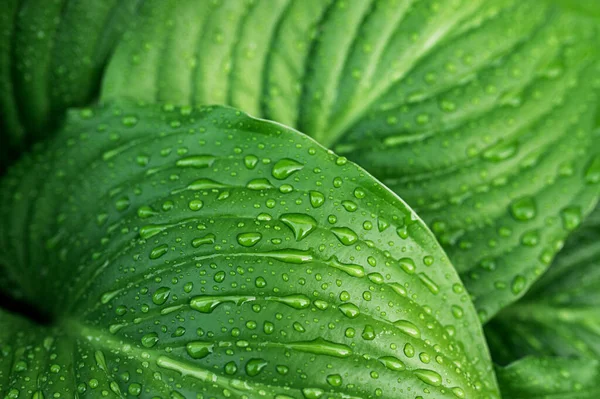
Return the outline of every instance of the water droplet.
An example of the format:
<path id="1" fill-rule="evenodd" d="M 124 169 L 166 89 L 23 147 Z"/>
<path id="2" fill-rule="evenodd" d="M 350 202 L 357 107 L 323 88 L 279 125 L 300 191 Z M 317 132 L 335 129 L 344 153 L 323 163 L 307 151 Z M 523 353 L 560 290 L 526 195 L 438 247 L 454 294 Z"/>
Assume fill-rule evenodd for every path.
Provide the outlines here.
<path id="1" fill-rule="evenodd" d="M 353 352 L 349 346 L 328 341 L 318 337 L 317 339 L 310 341 L 295 342 L 284 345 L 289 348 L 304 352 L 338 357 L 343 358 L 351 356 Z"/>
<path id="2" fill-rule="evenodd" d="M 346 264 L 339 261 L 336 256 L 334 256 L 327 261 L 327 265 L 342 271 L 349 275 L 353 277 L 365 277 L 365 272 L 364 267 L 356 264 Z"/>
<path id="3" fill-rule="evenodd" d="M 211 245 L 215 243 L 215 239 L 216 239 L 215 235 L 211 233 L 209 233 L 202 237 L 194 238 L 192 241 L 192 245 L 195 249 L 203 245 L 209 244 Z"/>
<path id="4" fill-rule="evenodd" d="M 325 392 L 324 390 L 317 388 L 302 388 L 302 393 L 305 399 L 320 399 L 323 395 Z"/>
<path id="5" fill-rule="evenodd" d="M 414 262 L 411 258 L 405 258 L 398 259 L 399 265 L 406 273 L 410 274 L 414 274 L 416 269 L 416 266 Z"/>
<path id="6" fill-rule="evenodd" d="M 240 306 L 245 303 L 256 300 L 256 297 L 250 296 L 235 296 L 199 296 L 193 297 L 190 301 L 190 307 L 193 309 L 202 313 L 210 313 L 214 311 L 218 306 L 224 303 L 232 303 L 238 306 Z"/>
<path id="7" fill-rule="evenodd" d="M 304 309 L 309 307 L 311 303 L 310 299 L 306 296 L 301 294 L 293 294 L 286 296 L 278 297 L 272 296 L 264 298 L 267 300 L 276 302 L 284 304 L 291 307 L 295 309 Z"/>
<path id="8" fill-rule="evenodd" d="M 248 155 L 244 157 L 244 162 L 245 166 L 249 169 L 254 169 L 256 166 L 258 162 L 258 157 L 257 157 L 254 155 Z"/>
<path id="9" fill-rule="evenodd" d="M 513 294 L 517 295 L 522 292 L 525 288 L 526 286 L 526 282 L 527 282 L 525 277 L 521 275 L 516 275 L 513 279 L 511 286 L 511 290 Z"/>
<path id="10" fill-rule="evenodd" d="M 459 398 L 462 399 L 466 397 L 466 395 L 463 389 L 459 387 L 455 387 L 451 389 L 454 395 Z"/>
<path id="11" fill-rule="evenodd" d="M 313 208 L 318 208 L 323 205 L 325 201 L 325 197 L 321 192 L 315 191 L 310 191 L 309 194 L 311 204 Z"/>
<path id="12" fill-rule="evenodd" d="M 213 352 L 214 344 L 200 341 L 195 341 L 193 342 L 189 342 L 186 346 L 186 350 L 189 356 L 194 359 L 201 359 L 207 356 Z"/>
<path id="13" fill-rule="evenodd" d="M 247 362 L 245 367 L 246 373 L 247 375 L 252 377 L 256 376 L 266 367 L 268 363 L 266 360 L 262 359 L 258 359 L 254 358 L 256 359 L 251 359 Z"/>
<path id="14" fill-rule="evenodd" d="M 161 257 L 167 253 L 169 249 L 168 245 L 167 244 L 163 244 L 158 246 L 153 249 L 152 250 L 149 256 L 150 259 L 157 259 Z"/>
<path id="15" fill-rule="evenodd" d="M 349 212 L 355 212 L 358 208 L 357 204 L 351 201 L 345 200 L 346 201 L 342 201 L 341 203 L 345 210 Z"/>
<path id="16" fill-rule="evenodd" d="M 393 324 L 404 333 L 411 336 L 416 338 L 420 338 L 421 334 L 421 333 L 418 327 L 413 323 L 407 320 L 399 320 L 393 323 Z"/>
<path id="17" fill-rule="evenodd" d="M 273 165 L 272 172 L 273 177 L 279 180 L 283 180 L 285 179 L 295 172 L 301 170 L 304 166 L 303 164 L 297 161 L 287 158 L 285 158 L 278 161 Z"/>
<path id="18" fill-rule="evenodd" d="M 527 221 L 532 219 L 536 216 L 537 210 L 535 200 L 531 197 L 523 197 L 512 202 L 510 206 L 510 211 L 512 215 L 516 220 L 521 221 Z"/>
<path id="19" fill-rule="evenodd" d="M 308 263 L 313 261 L 313 255 L 308 251 L 299 250 L 291 249 L 287 249 L 285 250 L 281 250 L 271 251 L 263 254 L 263 255 L 288 263 L 297 264 Z"/>
<path id="20" fill-rule="evenodd" d="M 188 204 L 189 209 L 193 211 L 197 211 L 201 209 L 203 206 L 204 205 L 202 200 L 196 199 L 192 199 Z"/>
<path id="21" fill-rule="evenodd" d="M 353 244 L 358 241 L 358 236 L 354 231 L 349 228 L 345 227 L 334 227 L 330 229 L 342 244 L 348 246 Z"/>
<path id="22" fill-rule="evenodd" d="M 425 369 L 417 369 L 413 371 L 416 376 L 422 381 L 429 385 L 439 387 L 442 383 L 442 378 L 440 374 L 434 371 Z"/>
<path id="23" fill-rule="evenodd" d="M 229 186 L 207 178 L 203 178 L 194 181 L 187 186 L 188 190 L 196 191 L 205 190 L 220 189 L 229 187 Z M 174 194 L 178 193 L 182 190 L 178 190 L 174 192 Z"/>
<path id="24" fill-rule="evenodd" d="M 166 287 L 161 287 L 156 290 L 152 296 L 152 302 L 157 305 L 163 305 L 168 299 L 170 295 L 170 288 Z"/>
<path id="25" fill-rule="evenodd" d="M 326 382 L 327 380 L 328 384 L 334 387 L 338 387 L 342 385 L 343 381 L 342 377 L 338 374 L 334 374 L 332 375 L 328 375 L 326 378 Z"/>
<path id="26" fill-rule="evenodd" d="M 352 319 L 357 317 L 360 313 L 359 308 L 355 305 L 350 303 L 346 303 L 338 306 L 339 310 L 347 317 Z"/>
<path id="27" fill-rule="evenodd" d="M 310 216 L 305 214 L 295 213 L 281 215 L 280 220 L 290 228 L 293 232 L 296 240 L 300 241 L 307 236 L 314 230 L 317 228 L 317 222 L 314 218 Z"/>
<path id="28" fill-rule="evenodd" d="M 495 162 L 499 162 L 510 158 L 516 154 L 518 149 L 518 143 L 505 142 L 501 142 L 488 149 L 482 154 L 482 158 L 489 161 Z"/>
<path id="29" fill-rule="evenodd" d="M 149 333 L 145 335 L 141 338 L 141 342 L 144 347 L 149 348 L 150 348 L 156 345 L 159 341 L 158 334 L 153 332 L 154 333 Z"/>
<path id="30" fill-rule="evenodd" d="M 250 232 L 246 233 L 241 233 L 237 235 L 237 240 L 239 244 L 245 247 L 251 247 L 257 244 L 262 238 L 262 234 L 261 234 L 257 232 Z"/>
<path id="31" fill-rule="evenodd" d="M 206 168 L 212 166 L 212 165 L 216 159 L 216 157 L 209 155 L 194 155 L 179 159 L 176 163 L 176 166 L 181 167 Z"/>
<path id="32" fill-rule="evenodd" d="M 158 214 L 158 212 L 154 210 L 149 206 L 140 206 L 142 207 L 138 208 L 137 213 L 138 217 L 142 219 L 148 218 L 154 216 Z"/>
<path id="33" fill-rule="evenodd" d="M 378 359 L 384 366 L 390 370 L 395 371 L 401 371 L 405 370 L 406 367 L 404 363 L 398 359 L 392 356 L 385 356 Z"/>
<path id="34" fill-rule="evenodd" d="M 521 238 L 521 243 L 526 246 L 532 247 L 536 246 L 539 242 L 540 238 L 538 231 L 534 230 L 526 232 L 525 232 Z"/>
<path id="35" fill-rule="evenodd" d="M 439 291 L 439 288 L 437 284 L 427 275 L 424 273 L 419 273 L 418 276 L 421 281 L 429 290 L 431 292 L 436 295 Z"/>
<path id="36" fill-rule="evenodd" d="M 366 325 L 364 328 L 362 333 L 361 336 L 364 340 L 371 340 L 375 339 L 376 335 L 376 334 L 373 327 L 370 325 Z"/>
<path id="37" fill-rule="evenodd" d="M 561 216 L 563 227 L 568 231 L 572 231 L 578 228 L 582 221 L 581 208 L 577 206 L 569 206 L 571 207 L 564 208 L 561 212 Z"/>
<path id="38" fill-rule="evenodd" d="M 596 155 L 590 163 L 585 172 L 585 179 L 586 183 L 591 184 L 595 184 L 600 182 L 600 155 Z"/>
<path id="39" fill-rule="evenodd" d="M 403 349 L 403 351 L 406 356 L 410 358 L 414 357 L 415 353 L 415 349 L 414 348 L 410 343 L 406 343 Z"/>
<path id="40" fill-rule="evenodd" d="M 256 190 L 258 191 L 262 190 L 266 190 L 274 188 L 274 187 L 267 178 L 258 178 L 252 180 L 247 183 L 246 187 L 252 190 Z"/>

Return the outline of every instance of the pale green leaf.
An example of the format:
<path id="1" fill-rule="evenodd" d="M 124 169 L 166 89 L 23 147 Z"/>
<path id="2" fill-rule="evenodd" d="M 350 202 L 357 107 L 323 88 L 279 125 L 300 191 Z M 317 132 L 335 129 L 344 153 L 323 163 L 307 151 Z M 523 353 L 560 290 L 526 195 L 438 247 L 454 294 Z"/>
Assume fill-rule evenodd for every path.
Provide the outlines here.
<path id="1" fill-rule="evenodd" d="M 597 22 L 584 13 L 551 2 L 507 0 L 397 1 L 225 1 L 197 7 L 193 0 L 181 1 L 148 1 L 109 64 L 101 95 L 105 99 L 129 97 L 146 101 L 185 105 L 224 103 L 296 128 L 366 168 L 416 209 L 432 229 L 447 251 L 473 298 L 483 321 L 493 316 L 498 310 L 522 296 L 549 265 L 561 244 L 575 226 L 561 222 L 563 212 L 575 212 L 582 220 L 594 206 L 600 193 L 597 137 L 592 134 L 598 122 L 599 55 Z"/>

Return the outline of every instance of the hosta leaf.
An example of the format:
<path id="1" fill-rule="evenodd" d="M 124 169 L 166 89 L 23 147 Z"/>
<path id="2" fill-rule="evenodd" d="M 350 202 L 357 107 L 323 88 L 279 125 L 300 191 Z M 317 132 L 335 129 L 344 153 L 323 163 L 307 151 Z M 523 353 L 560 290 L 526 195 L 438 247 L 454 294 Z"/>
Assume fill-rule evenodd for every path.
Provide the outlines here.
<path id="1" fill-rule="evenodd" d="M 597 137 L 592 133 L 598 122 L 599 57 L 597 20 L 589 19 L 583 2 L 565 8 L 555 2 L 506 0 L 398 1 L 223 1 L 198 6 L 191 1 L 150 1 L 144 4 L 141 15 L 111 59 L 101 93 L 104 100 L 125 97 L 183 105 L 223 103 L 293 126 L 365 167 L 402 197 L 431 225 L 473 297 L 482 319 L 487 320 L 502 307 L 522 296 L 549 264 L 574 226 L 560 221 L 566 211 L 582 219 L 593 207 L 600 193 Z"/>
<path id="2" fill-rule="evenodd" d="M 534 285 L 529 293 L 519 301 L 501 312 L 487 325 L 486 330 L 496 361 L 505 363 L 526 355 L 577 356 L 600 358 L 600 208 L 596 209 L 580 230 L 573 235 L 549 271 Z"/>
<path id="3" fill-rule="evenodd" d="M 36 138 L 47 136 L 50 128 L 60 119 L 67 107 L 89 103 L 97 91 L 104 66 L 118 39 L 133 16 L 141 0 L 122 1 L 114 0 L 90 1 L 66 0 L 7 0 L 0 11 L 1 24 L 0 51 L 0 106 L 2 110 L 2 141 L 14 148 L 23 147 L 24 131 Z"/>
<path id="4" fill-rule="evenodd" d="M 600 365 L 597 360 L 589 359 L 541 357 L 542 358 L 529 357 L 518 361 L 504 368 L 497 368 L 497 373 L 503 397 L 513 399 L 546 399 L 550 398 L 571 399 L 596 399 L 600 394 Z"/>
<path id="5" fill-rule="evenodd" d="M 80 397 L 98 397 L 103 393 L 120 396 L 171 397 L 326 398 L 498 398 L 496 383 L 477 315 L 460 280 L 432 233 L 407 205 L 358 166 L 324 149 L 310 138 L 277 123 L 254 119 L 233 109 L 135 105 L 128 104 L 73 111 L 62 133 L 52 142 L 40 147 L 16 165 L 2 183 L 0 252 L 28 299 L 57 320 L 47 330 L 19 326 L 18 339 L 11 338 L 15 331 L 8 328 L 6 341 L 14 346 L 4 356 L 31 360 L 23 370 L 10 369 L 0 380 L 4 392 L 41 390 L 47 397 L 68 396 L 77 390 Z"/>

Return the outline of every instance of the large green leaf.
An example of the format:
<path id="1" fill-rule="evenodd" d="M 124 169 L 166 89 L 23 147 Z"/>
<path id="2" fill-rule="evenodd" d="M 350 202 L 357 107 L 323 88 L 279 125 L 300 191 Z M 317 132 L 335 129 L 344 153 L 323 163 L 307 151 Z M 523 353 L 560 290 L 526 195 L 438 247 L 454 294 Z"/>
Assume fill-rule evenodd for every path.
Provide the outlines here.
<path id="1" fill-rule="evenodd" d="M 0 13 L 0 105 L 2 112 L 0 124 L 3 149 L 14 151 L 23 147 L 26 140 L 25 133 L 36 139 L 47 136 L 51 127 L 55 126 L 68 106 L 88 104 L 97 92 L 104 67 L 114 47 L 142 0 L 119 1 L 115 0 L 82 1 L 78 0 L 8 0 L 3 2 Z"/>
<path id="2" fill-rule="evenodd" d="M 587 17 L 584 2 L 564 9 L 552 2 L 508 0 L 396 1 L 236 1 L 207 2 L 158 0 L 145 3 L 140 16 L 110 61 L 101 95 L 105 99 L 125 97 L 176 104 L 228 103 L 250 113 L 293 126 L 365 167 L 408 202 L 431 226 L 452 260 L 473 297 L 482 319 L 487 320 L 500 308 L 520 297 L 549 265 L 574 225 L 560 221 L 573 215 L 582 220 L 593 207 L 600 192 L 600 160 L 593 130 L 597 124 L 599 75 L 598 24 Z"/>
<path id="3" fill-rule="evenodd" d="M 496 368 L 503 398 L 516 399 L 597 399 L 600 395 L 600 363 L 596 360 L 591 359 L 561 358 L 546 357 L 538 358 L 530 357 L 518 361 L 504 368 Z"/>
<path id="4" fill-rule="evenodd" d="M 40 147 L 14 167 L 1 184 L 0 254 L 28 300 L 54 318 L 52 327 L 41 329 L 8 320 L 1 336 L 7 366 L 0 376 L 0 390 L 12 397 L 29 397 L 37 389 L 47 397 L 100 396 L 276 398 L 498 398 L 495 379 L 476 312 L 452 265 L 427 227 L 403 201 L 356 165 L 328 151 L 308 137 L 276 123 L 254 119 L 233 109 L 133 105 L 129 104 L 73 111 L 65 128 L 54 141 Z"/>
<path id="5" fill-rule="evenodd" d="M 496 361 L 505 363 L 526 355 L 575 356 L 589 357 L 600 359 L 600 208 L 596 209 L 577 233 L 573 235 L 549 271 L 535 284 L 527 295 L 516 303 L 500 312 L 485 328 Z"/>

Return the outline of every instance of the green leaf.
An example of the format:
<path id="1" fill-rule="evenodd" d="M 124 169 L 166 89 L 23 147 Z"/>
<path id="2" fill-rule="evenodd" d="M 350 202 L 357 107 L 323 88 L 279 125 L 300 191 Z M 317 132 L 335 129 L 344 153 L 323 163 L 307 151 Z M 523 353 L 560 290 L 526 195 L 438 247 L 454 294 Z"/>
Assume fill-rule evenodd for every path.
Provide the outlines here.
<path id="1" fill-rule="evenodd" d="M 102 73 L 109 56 L 128 23 L 135 14 L 140 0 L 123 1 L 113 0 L 92 1 L 58 0 L 9 0 L 0 13 L 2 31 L 0 41 L 0 105 L 3 113 L 2 130 L 3 140 L 20 149 L 25 141 L 47 137 L 52 128 L 60 121 L 67 107 L 88 104 L 97 93 Z M 24 130 L 29 135 L 29 139 L 25 138 Z"/>
<path id="2" fill-rule="evenodd" d="M 600 363 L 596 360 L 588 359 L 540 357 L 542 358 L 529 357 L 518 361 L 504 368 L 496 368 L 503 398 L 518 399 L 546 399 L 550 398 L 571 399 L 596 399 L 600 394 Z"/>
<path id="3" fill-rule="evenodd" d="M 573 235 L 548 272 L 535 284 L 527 295 L 516 303 L 500 312 L 485 328 L 496 361 L 506 363 L 526 355 L 551 356 L 574 356 L 600 358 L 600 206 L 585 222 L 583 227 Z"/>
<path id="4" fill-rule="evenodd" d="M 404 202 L 355 164 L 323 148 L 312 139 L 282 125 L 252 118 L 234 109 L 214 107 L 200 109 L 127 104 L 72 111 L 67 124 L 54 141 L 40 147 L 9 171 L 1 186 L 0 251 L 14 279 L 21 284 L 26 299 L 53 316 L 54 324 L 46 329 L 8 325 L 1 346 L 11 344 L 4 357 L 28 360 L 25 370 L 12 369 L 0 376 L 3 392 L 41 390 L 46 397 L 67 396 L 133 395 L 167 397 L 304 398 L 413 398 L 417 395 L 433 398 L 499 398 L 495 378 L 476 312 L 455 270 L 428 228 Z"/>
<path id="5" fill-rule="evenodd" d="M 151 102 L 186 105 L 222 103 L 295 127 L 367 169 L 415 208 L 430 226 L 448 253 L 474 299 L 482 320 L 487 320 L 501 308 L 521 297 L 548 266 L 574 225 L 561 223 L 563 212 L 576 212 L 582 220 L 593 208 L 600 193 L 598 137 L 592 133 L 599 120 L 598 94 L 600 70 L 597 21 L 550 2 L 531 2 L 515 0 L 391 1 L 226 1 L 198 6 L 191 1 L 150 1 L 144 4 L 140 16 L 110 61 L 102 90 L 102 99 L 128 97 Z"/>

